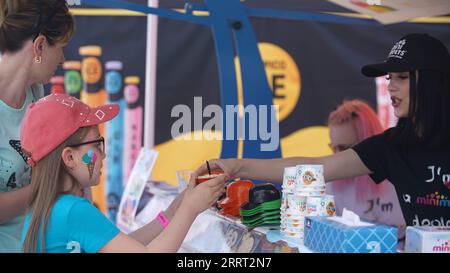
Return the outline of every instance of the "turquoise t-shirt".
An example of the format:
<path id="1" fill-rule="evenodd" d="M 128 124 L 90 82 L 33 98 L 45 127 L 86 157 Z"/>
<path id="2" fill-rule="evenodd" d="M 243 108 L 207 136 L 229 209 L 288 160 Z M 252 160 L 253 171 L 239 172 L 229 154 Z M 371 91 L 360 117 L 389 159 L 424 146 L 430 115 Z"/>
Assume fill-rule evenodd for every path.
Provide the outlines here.
<path id="1" fill-rule="evenodd" d="M 17 190 L 30 184 L 31 176 L 31 169 L 26 163 L 26 159 L 22 156 L 20 142 L 20 129 L 23 118 L 28 107 L 32 102 L 38 100 L 44 93 L 42 85 L 35 85 L 27 91 L 25 100 L 23 106 L 19 109 L 13 108 L 6 104 L 0 99 L 0 188 L 0 192 L 8 192 Z M 0 224 L 0 253 L 7 252 L 20 252 L 20 237 L 22 229 L 21 225 L 23 222 L 23 216 L 20 216 L 8 222 Z"/>
<path id="2" fill-rule="evenodd" d="M 57 200 L 52 208 L 45 236 L 46 247 L 45 252 L 50 253 L 93 253 L 98 252 L 101 248 L 118 234 L 121 231 L 111 222 L 94 206 L 87 199 L 71 195 L 61 195 Z M 27 214 L 23 228 L 21 245 L 23 244 L 29 225 L 31 218 L 31 214 Z M 41 250 L 41 237 L 39 233 L 37 248 L 39 253 Z"/>

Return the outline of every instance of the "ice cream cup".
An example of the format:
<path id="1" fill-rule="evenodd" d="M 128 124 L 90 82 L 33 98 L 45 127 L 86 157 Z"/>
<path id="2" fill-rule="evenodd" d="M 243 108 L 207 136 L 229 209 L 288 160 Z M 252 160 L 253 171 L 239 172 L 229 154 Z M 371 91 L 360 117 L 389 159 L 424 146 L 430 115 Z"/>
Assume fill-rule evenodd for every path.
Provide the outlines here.
<path id="1" fill-rule="evenodd" d="M 196 179 L 196 183 L 197 185 L 199 184 L 215 178 L 222 174 L 223 173 L 219 173 L 213 172 L 213 173 L 200 176 L 199 175 Z"/>
<path id="2" fill-rule="evenodd" d="M 324 191 L 326 190 L 326 186 L 299 186 L 295 188 L 295 192 L 302 192 L 319 191 Z"/>
<path id="3" fill-rule="evenodd" d="M 287 205 L 286 210 L 295 211 L 296 211 L 295 206 L 296 208 L 296 196 L 292 193 L 287 193 L 286 196 L 286 201 Z"/>
<path id="4" fill-rule="evenodd" d="M 283 235 L 288 237 L 295 238 L 303 240 L 304 239 L 304 235 L 303 233 L 289 232 L 282 232 Z"/>
<path id="5" fill-rule="evenodd" d="M 283 221 L 285 222 L 296 223 L 300 223 L 304 221 L 305 217 L 303 214 L 302 216 L 297 217 L 299 216 L 292 217 L 294 216 L 289 216 L 283 217 Z"/>
<path id="6" fill-rule="evenodd" d="M 311 196 L 322 196 L 326 195 L 326 191 L 302 191 L 300 192 L 295 192 L 296 195 Z"/>
<path id="7" fill-rule="evenodd" d="M 307 212 L 306 212 L 308 216 L 319 216 L 321 209 L 320 211 L 321 200 L 322 202 L 322 197 L 318 196 L 311 196 L 307 197 Z"/>
<path id="8" fill-rule="evenodd" d="M 291 210 L 295 211 L 301 214 L 305 214 L 306 212 L 307 196 L 303 195 L 299 195 L 295 194 L 294 197 L 294 205 L 295 206 L 291 207 Z"/>
<path id="9" fill-rule="evenodd" d="M 304 213 L 300 213 L 296 211 L 288 210 L 287 210 L 283 212 L 280 212 L 281 216 L 287 217 L 293 219 L 299 219 L 304 218 L 305 214 Z"/>
<path id="10" fill-rule="evenodd" d="M 300 228 L 304 228 L 304 220 L 295 221 L 291 221 L 287 220 L 288 221 L 283 221 L 279 222 L 282 223 L 285 227 Z"/>
<path id="11" fill-rule="evenodd" d="M 284 232 L 288 232 L 288 233 L 292 232 L 297 233 L 304 233 L 304 228 L 302 227 L 296 227 L 286 226 L 284 230 Z"/>
<path id="12" fill-rule="evenodd" d="M 325 186 L 325 183 L 323 173 L 323 165 L 297 165 L 296 168 L 296 188 L 302 188 L 306 186 L 315 186 L 313 187 L 321 186 Z"/>
<path id="13" fill-rule="evenodd" d="M 335 207 L 334 195 L 327 195 L 323 197 L 322 198 L 320 205 L 320 216 L 334 216 L 336 208 Z"/>
<path id="14" fill-rule="evenodd" d="M 283 181 L 282 188 L 287 191 L 294 191 L 296 186 L 296 167 L 288 167 L 284 169 L 283 177 Z"/>

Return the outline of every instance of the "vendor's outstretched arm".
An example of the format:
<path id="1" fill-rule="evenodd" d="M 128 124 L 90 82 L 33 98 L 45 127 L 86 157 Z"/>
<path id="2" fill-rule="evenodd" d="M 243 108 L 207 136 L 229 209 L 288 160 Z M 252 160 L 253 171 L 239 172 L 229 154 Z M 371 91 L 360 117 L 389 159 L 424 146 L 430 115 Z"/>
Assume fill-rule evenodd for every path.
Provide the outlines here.
<path id="1" fill-rule="evenodd" d="M 358 176 L 372 173 L 364 164 L 354 150 L 348 148 L 348 150 L 328 156 L 324 157 L 309 158 L 305 157 L 296 157 L 276 159 L 245 159 L 239 160 L 235 159 L 213 160 L 209 160 L 210 169 L 224 172 L 232 178 L 243 178 L 257 180 L 261 180 L 271 182 L 282 183 L 284 168 L 302 164 L 319 164 L 324 165 L 324 175 L 326 181 L 330 181 Z M 207 172 L 207 166 L 204 164 L 196 170 L 195 175 L 197 176 Z"/>

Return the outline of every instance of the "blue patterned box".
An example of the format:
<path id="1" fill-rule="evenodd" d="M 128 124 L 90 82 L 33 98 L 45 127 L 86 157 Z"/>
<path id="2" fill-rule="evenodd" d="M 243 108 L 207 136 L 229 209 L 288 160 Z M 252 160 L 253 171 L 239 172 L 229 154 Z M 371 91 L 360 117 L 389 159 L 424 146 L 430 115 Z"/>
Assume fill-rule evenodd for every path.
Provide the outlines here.
<path id="1" fill-rule="evenodd" d="M 307 216 L 305 220 L 304 242 L 305 246 L 315 252 L 330 253 L 395 253 L 397 246 L 397 228 L 384 225 L 380 225 L 376 224 L 371 226 L 351 226 L 331 220 L 327 217 Z"/>

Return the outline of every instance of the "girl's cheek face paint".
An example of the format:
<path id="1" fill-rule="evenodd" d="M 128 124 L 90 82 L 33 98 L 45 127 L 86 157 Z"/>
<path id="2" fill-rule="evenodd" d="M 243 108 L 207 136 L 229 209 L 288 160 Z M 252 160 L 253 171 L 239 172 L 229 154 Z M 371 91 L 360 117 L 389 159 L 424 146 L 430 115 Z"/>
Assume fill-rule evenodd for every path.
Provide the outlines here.
<path id="1" fill-rule="evenodd" d="M 87 166 L 89 173 L 89 179 L 91 179 L 95 168 L 95 165 L 97 161 L 97 154 L 91 149 L 85 154 L 84 154 L 82 158 L 83 164 L 87 165 Z"/>

